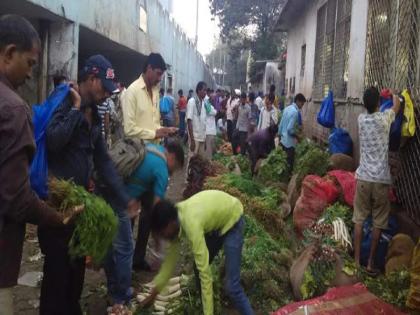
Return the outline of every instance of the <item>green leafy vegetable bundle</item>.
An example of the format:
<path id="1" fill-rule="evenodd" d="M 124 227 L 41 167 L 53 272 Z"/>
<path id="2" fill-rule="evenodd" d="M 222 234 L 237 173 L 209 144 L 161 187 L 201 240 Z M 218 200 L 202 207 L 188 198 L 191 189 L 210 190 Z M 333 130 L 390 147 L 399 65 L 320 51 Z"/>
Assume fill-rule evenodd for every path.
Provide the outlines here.
<path id="1" fill-rule="evenodd" d="M 374 278 L 368 276 L 364 277 L 363 281 L 369 290 L 371 292 L 386 302 L 398 307 L 398 308 L 403 309 L 405 308 L 407 298 L 410 286 L 410 272 L 404 269 L 399 271 L 394 271 L 386 275 L 382 275 L 378 277 Z"/>
<path id="2" fill-rule="evenodd" d="M 261 181 L 265 183 L 274 182 L 278 182 L 287 183 L 289 179 L 290 174 L 289 169 L 287 162 L 287 156 L 282 148 L 278 147 L 270 153 L 266 159 L 262 162 L 258 172 L 258 177 Z"/>
<path id="3" fill-rule="evenodd" d="M 301 149 L 305 152 L 303 155 L 296 159 L 296 163 L 294 168 L 294 172 L 298 175 L 297 180 L 297 187 L 301 187 L 302 182 L 304 178 L 308 175 L 312 174 L 313 175 L 324 176 L 327 172 L 329 168 L 329 156 L 328 152 L 324 151 L 317 146 L 311 145 L 310 147 Z"/>
<path id="4" fill-rule="evenodd" d="M 77 185 L 70 181 L 54 179 L 49 182 L 49 198 L 48 203 L 53 207 L 64 213 L 79 205 L 84 205 L 85 209 L 75 220 L 75 228 L 69 244 L 69 253 L 71 257 L 76 257 L 91 256 L 95 263 L 100 263 L 104 258 L 112 243 L 114 237 L 117 231 L 118 220 L 113 210 L 103 199 L 88 192 L 82 187 Z"/>

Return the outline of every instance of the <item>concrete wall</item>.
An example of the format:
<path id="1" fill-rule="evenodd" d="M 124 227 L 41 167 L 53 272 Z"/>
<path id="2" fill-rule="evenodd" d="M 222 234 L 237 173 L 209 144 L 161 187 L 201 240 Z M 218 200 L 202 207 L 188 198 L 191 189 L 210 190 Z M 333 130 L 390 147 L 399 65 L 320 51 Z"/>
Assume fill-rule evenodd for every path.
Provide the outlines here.
<path id="1" fill-rule="evenodd" d="M 320 101 L 311 99 L 314 80 L 315 47 L 318 9 L 328 1 L 325 0 L 318 0 L 305 6 L 305 10 L 299 19 L 296 19 L 294 24 L 290 26 L 288 33 L 286 72 L 286 78 L 290 82 L 291 78 L 295 77 L 295 93 L 303 93 L 307 98 L 312 100 L 303 108 L 304 129 L 307 136 L 326 142 L 329 135 L 329 130 L 319 125 L 316 120 L 316 117 L 320 107 Z M 349 54 L 349 79 L 347 93 L 348 100 L 337 101 L 335 105 L 336 113 L 336 125 L 348 130 L 354 142 L 354 155 L 358 160 L 359 152 L 357 118 L 360 113 L 364 112 L 361 102 L 364 86 L 364 79 L 366 36 L 367 26 L 368 1 L 364 0 L 352 0 L 352 9 Z M 301 77 L 301 47 L 306 43 L 305 71 Z"/>
<path id="2" fill-rule="evenodd" d="M 40 70 L 44 82 L 40 82 L 37 77 L 24 88 L 28 101 L 32 103 L 42 100 L 47 92 L 42 92 L 37 86 L 43 85 L 45 90 L 49 91 L 52 76 L 58 73 L 63 74 L 72 79 L 76 79 L 78 69 L 85 58 L 90 55 L 100 53 L 106 56 L 113 64 L 117 75 L 125 84 L 129 84 L 140 75 L 145 58 L 150 52 L 158 52 L 162 54 L 168 66 L 166 77 L 162 84 L 166 88 L 169 84 L 169 77 L 173 78 L 171 86 L 176 90 L 180 88 L 187 90 L 191 88 L 195 89 L 197 82 L 203 80 L 213 87 L 215 82 L 208 67 L 196 48 L 170 16 L 168 12 L 162 5 L 161 0 L 126 0 L 122 1 L 108 0 L 75 0 L 71 1 L 61 0 L 0 0 L 0 14 L 13 13 L 22 15 L 30 19 L 40 32 L 46 32 L 47 36 L 43 40 L 44 52 L 46 62 L 41 66 L 45 68 Z M 140 29 L 139 24 L 141 5 L 147 13 L 147 28 L 146 32 Z M 162 4 L 170 8 L 172 1 L 168 0 Z M 43 28 L 38 27 L 41 20 Z"/>

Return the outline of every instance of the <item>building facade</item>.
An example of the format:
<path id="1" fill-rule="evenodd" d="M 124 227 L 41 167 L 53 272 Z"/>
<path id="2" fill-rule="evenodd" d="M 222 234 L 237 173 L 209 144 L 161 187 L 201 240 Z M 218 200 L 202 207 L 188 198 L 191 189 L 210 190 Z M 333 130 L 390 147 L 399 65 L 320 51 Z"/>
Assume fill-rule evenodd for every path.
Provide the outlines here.
<path id="1" fill-rule="evenodd" d="M 420 224 L 420 50 L 420 0 L 295 0 L 286 2 L 277 24 L 277 31 L 287 31 L 288 37 L 286 71 L 286 93 L 290 96 L 301 91 L 310 101 L 303 112 L 305 133 L 312 138 L 326 142 L 330 131 L 315 122 L 321 101 L 328 91 L 332 90 L 335 98 L 336 120 L 337 127 L 343 127 L 349 131 L 354 141 L 354 151 L 357 159 L 359 150 L 358 139 L 357 116 L 364 111 L 361 100 L 365 88 L 371 86 L 382 88 L 408 89 L 414 102 L 417 126 L 416 136 L 405 140 L 396 158 L 402 165 L 396 181 L 399 198 L 415 223 Z"/>
<path id="2" fill-rule="evenodd" d="M 146 56 L 151 52 L 160 52 L 168 65 L 168 70 L 162 83 L 163 88 L 171 87 L 175 90 L 182 88 L 186 90 L 194 88 L 197 82 L 203 80 L 211 86 L 215 83 L 209 68 L 196 48 L 170 16 L 169 10 L 172 5 L 172 1 L 164 1 L 165 9 L 160 0 L 127 0 L 123 1 L 103 0 L 77 0 L 73 1 L 55 0 L 1 0 L 0 5 L 0 14 L 14 13 L 28 18 L 40 34 L 42 45 L 42 50 L 39 67 L 36 69 L 34 78 L 23 87 L 22 93 L 27 101 L 32 104 L 42 101 L 51 89 L 52 77 L 58 74 L 64 75 L 73 80 L 77 78 L 78 68 L 88 56 L 101 53 L 112 62 L 119 80 L 127 86 L 140 75 Z"/>

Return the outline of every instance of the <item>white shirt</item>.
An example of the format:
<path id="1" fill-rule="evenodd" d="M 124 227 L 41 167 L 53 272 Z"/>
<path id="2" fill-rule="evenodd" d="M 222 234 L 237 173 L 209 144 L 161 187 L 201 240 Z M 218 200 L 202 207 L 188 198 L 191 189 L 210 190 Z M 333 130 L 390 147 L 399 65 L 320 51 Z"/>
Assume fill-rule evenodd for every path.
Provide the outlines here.
<path id="1" fill-rule="evenodd" d="M 204 105 L 204 101 L 201 101 L 197 98 L 193 97 L 188 101 L 187 106 L 186 119 L 192 121 L 193 133 L 194 139 L 195 141 L 204 142 L 206 137 L 206 111 Z"/>
<path id="2" fill-rule="evenodd" d="M 216 122 L 215 117 L 217 113 L 217 112 L 214 107 L 210 104 L 211 109 L 209 113 L 206 112 L 206 135 L 212 135 L 216 136 L 217 132 L 216 127 Z"/>
<path id="3" fill-rule="evenodd" d="M 222 118 L 218 118 L 220 119 L 217 122 L 217 134 L 222 134 L 227 131 L 227 121 L 226 119 L 224 123 Z"/>
<path id="4" fill-rule="evenodd" d="M 226 114 L 227 120 L 234 120 L 233 113 L 234 110 L 239 106 L 240 102 L 239 98 L 232 100 L 232 98 L 230 98 L 227 103 L 227 110 Z"/>
<path id="5" fill-rule="evenodd" d="M 264 104 L 263 100 L 259 95 L 255 100 L 255 104 L 257 105 L 259 110 L 261 111 L 262 107 L 263 109 Z"/>
<path id="6" fill-rule="evenodd" d="M 359 130 L 360 152 L 360 164 L 356 172 L 356 178 L 364 181 L 388 184 L 392 182 L 388 160 L 389 142 L 389 136 L 391 124 L 395 119 L 395 112 L 392 110 L 387 110 L 384 112 L 376 112 L 372 114 L 360 114 L 358 118 Z"/>
<path id="7" fill-rule="evenodd" d="M 277 124 L 278 122 L 278 114 L 276 109 L 273 105 L 271 111 L 267 111 L 267 108 L 264 106 L 261 110 L 257 129 L 260 130 L 268 128 L 272 124 Z"/>

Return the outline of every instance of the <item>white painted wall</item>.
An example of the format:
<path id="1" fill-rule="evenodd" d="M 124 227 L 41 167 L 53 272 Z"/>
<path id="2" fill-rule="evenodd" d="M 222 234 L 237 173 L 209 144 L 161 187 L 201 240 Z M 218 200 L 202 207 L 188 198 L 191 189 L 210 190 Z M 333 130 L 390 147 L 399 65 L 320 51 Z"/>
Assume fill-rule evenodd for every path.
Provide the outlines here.
<path id="1" fill-rule="evenodd" d="M 201 54 L 169 15 L 167 9 L 162 6 L 161 0 L 123 0 L 119 1 L 111 0 L 26 0 L 67 20 L 63 25 L 64 29 L 74 24 L 76 29 L 81 25 L 117 43 L 147 56 L 151 52 L 160 52 L 171 69 L 167 71 L 172 75 L 174 91 L 180 88 L 187 90 L 191 88 L 195 89 L 197 82 L 203 80 L 207 82 L 209 86 L 213 86 L 215 82 Z M 143 32 L 139 27 L 140 5 L 144 7 L 147 13 L 147 33 Z M 78 42 L 71 45 L 74 50 L 67 53 L 73 53 L 76 64 L 71 66 L 70 76 L 75 77 L 74 70 L 77 66 L 77 58 Z M 51 59 L 59 67 L 66 63 L 68 58 L 59 54 L 55 54 Z M 169 10 L 173 0 L 166 0 L 162 2 Z"/>
<path id="2" fill-rule="evenodd" d="M 349 57 L 349 79 L 347 93 L 347 97 L 362 98 L 364 88 L 365 66 L 365 52 L 366 48 L 368 15 L 368 1 L 364 0 L 352 0 L 353 7 L 352 5 L 351 27 L 350 34 Z"/>
<path id="3" fill-rule="evenodd" d="M 290 78 L 296 77 L 295 89 L 295 93 L 303 93 L 309 99 L 312 95 L 312 91 L 314 76 L 315 48 L 317 20 L 317 15 L 318 9 L 328 0 L 318 0 L 306 6 L 304 11 L 299 19 L 296 19 L 294 24 L 290 26 L 288 33 L 286 72 L 286 78 L 290 83 Z M 351 26 L 349 52 L 349 79 L 347 93 L 347 97 L 357 98 L 361 100 L 364 88 L 365 54 L 368 11 L 368 1 L 364 0 L 352 0 L 352 7 Z M 354 104 L 346 106 L 343 104 L 336 104 L 336 123 L 338 127 L 342 127 L 348 130 L 354 142 L 354 154 L 357 160 L 359 153 L 358 130 L 357 123 L 357 118 L 360 113 L 364 112 L 364 108 L 358 104 Z M 320 107 L 320 103 L 312 100 L 303 109 L 304 130 L 307 136 L 327 140 L 329 134 L 329 130 L 319 125 L 316 120 L 316 117 Z M 306 62 L 304 76 L 300 76 L 301 64 L 301 47 L 306 43 Z"/>
<path id="4" fill-rule="evenodd" d="M 315 49 L 316 37 L 317 13 L 318 8 L 322 6 L 327 0 L 319 0 L 307 5 L 300 19 L 295 20 L 295 24 L 291 26 L 288 34 L 287 51 L 286 74 L 286 78 L 290 83 L 290 79 L 294 77 L 296 78 L 295 87 L 295 94 L 302 93 L 309 99 L 312 95 L 312 90 L 314 74 Z M 305 70 L 303 76 L 301 76 L 301 49 L 304 44 L 306 44 Z"/>

